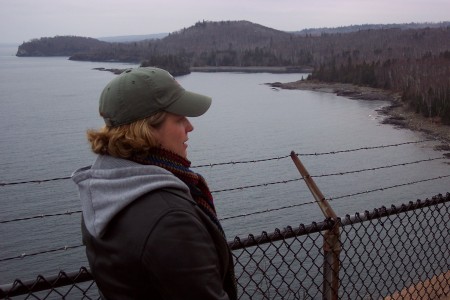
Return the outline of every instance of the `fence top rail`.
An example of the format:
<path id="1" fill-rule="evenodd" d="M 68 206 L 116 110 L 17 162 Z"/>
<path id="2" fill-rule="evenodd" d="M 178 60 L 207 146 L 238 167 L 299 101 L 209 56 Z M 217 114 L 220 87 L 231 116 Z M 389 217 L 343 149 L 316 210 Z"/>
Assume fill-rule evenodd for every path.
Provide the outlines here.
<path id="1" fill-rule="evenodd" d="M 380 218 L 392 215 L 403 213 L 414 210 L 432 206 L 436 205 L 450 201 L 450 193 L 448 193 L 444 196 L 441 194 L 434 196 L 430 199 L 421 200 L 419 199 L 415 201 L 416 202 L 411 201 L 407 204 L 402 204 L 399 206 L 392 205 L 389 209 L 383 206 L 380 208 L 374 209 L 372 212 L 366 211 L 362 213 L 357 213 L 353 215 L 347 215 L 343 218 L 339 218 L 340 224 L 344 226 Z"/>
<path id="2" fill-rule="evenodd" d="M 282 230 L 276 228 L 273 233 L 262 232 L 262 234 L 255 236 L 251 234 L 246 238 L 235 237 L 235 240 L 227 242 L 232 250 L 236 250 L 278 241 L 294 237 L 306 235 L 332 229 L 336 222 L 329 218 L 320 223 L 314 222 L 309 225 L 300 224 L 300 226 L 295 228 L 288 226 Z M 350 225 L 384 217 L 401 214 L 407 212 L 444 203 L 450 202 L 450 192 L 444 196 L 440 194 L 432 197 L 431 199 L 421 200 L 420 199 L 415 202 L 410 201 L 408 204 L 403 204 L 399 206 L 392 205 L 390 208 L 383 207 L 375 209 L 371 212 L 367 211 L 353 215 L 347 215 L 343 218 L 339 217 L 336 219 L 340 226 Z"/>

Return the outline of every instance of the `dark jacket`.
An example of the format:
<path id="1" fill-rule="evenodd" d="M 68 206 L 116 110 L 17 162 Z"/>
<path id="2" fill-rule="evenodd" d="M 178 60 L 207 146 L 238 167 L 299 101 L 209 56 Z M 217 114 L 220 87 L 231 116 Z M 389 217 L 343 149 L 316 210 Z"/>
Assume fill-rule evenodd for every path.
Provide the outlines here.
<path id="1" fill-rule="evenodd" d="M 100 162 L 96 162 L 92 168 L 86 168 L 74 173 L 74 180 L 79 186 L 83 209 L 82 233 L 89 264 L 98 287 L 105 299 L 232 299 L 236 297 L 234 284 L 227 281 L 231 256 L 226 240 L 212 221 L 197 205 L 190 195 L 186 185 L 178 183 L 176 177 L 168 171 L 152 166 L 142 166 L 108 157 L 101 157 Z M 160 184 L 154 185 L 132 201 L 128 199 L 125 206 L 107 208 L 110 203 L 116 204 L 117 199 L 104 199 L 104 193 L 98 193 L 108 187 L 103 185 L 105 181 L 121 180 L 123 173 L 110 176 L 111 170 L 114 174 L 118 168 L 127 173 L 138 174 L 138 180 L 145 178 L 148 174 L 157 175 Z M 117 187 L 109 187 L 124 198 L 129 197 L 130 191 L 120 193 L 120 189 L 127 189 L 122 183 Z"/>

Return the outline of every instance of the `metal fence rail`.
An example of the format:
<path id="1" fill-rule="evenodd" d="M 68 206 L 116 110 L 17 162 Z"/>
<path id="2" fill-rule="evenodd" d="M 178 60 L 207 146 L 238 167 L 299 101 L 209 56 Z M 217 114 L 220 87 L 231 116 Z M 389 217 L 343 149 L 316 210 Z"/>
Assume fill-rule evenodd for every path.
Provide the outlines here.
<path id="1" fill-rule="evenodd" d="M 339 274 L 333 274 L 339 277 L 339 288 L 335 293 L 339 299 L 444 299 L 450 295 L 450 192 L 444 196 L 440 195 L 424 201 L 419 200 L 398 207 L 380 208 L 373 211 L 339 218 L 335 222 L 331 219 L 305 226 L 291 227 L 242 239 L 236 238 L 229 243 L 235 260 L 235 269 L 239 292 L 239 299 L 325 299 L 323 291 L 331 286 L 331 282 L 324 278 L 324 247 L 323 232 L 340 226 L 340 265 Z M 34 281 L 23 282 L 18 280 L 11 284 L 0 286 L 0 299 L 21 295 L 21 299 L 99 299 L 97 289 L 88 270 L 83 268 L 78 272 L 69 274 L 61 273 L 57 276 L 46 279 L 40 276 Z"/>

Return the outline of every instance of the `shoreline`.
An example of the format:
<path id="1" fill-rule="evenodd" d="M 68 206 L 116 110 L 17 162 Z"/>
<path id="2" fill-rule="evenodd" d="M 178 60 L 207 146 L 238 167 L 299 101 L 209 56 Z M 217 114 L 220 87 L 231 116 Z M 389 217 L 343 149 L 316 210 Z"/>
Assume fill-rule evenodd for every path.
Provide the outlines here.
<path id="1" fill-rule="evenodd" d="M 190 72 L 230 72 L 253 73 L 312 73 L 312 67 L 286 67 L 282 66 L 278 67 L 273 67 L 265 66 L 267 67 L 253 66 L 242 67 L 236 66 L 208 66 L 204 67 L 190 67 Z"/>
<path id="2" fill-rule="evenodd" d="M 326 83 L 314 81 L 300 80 L 295 82 L 281 83 L 282 82 L 268 83 L 266 84 L 276 89 L 305 90 L 330 93 L 356 100 L 381 100 L 390 102 L 390 105 L 384 107 L 378 111 L 381 115 L 386 117 L 380 123 L 392 125 L 397 128 L 403 128 L 424 133 L 425 135 L 438 140 L 442 143 L 436 150 L 445 151 L 450 151 L 450 126 L 442 124 L 436 120 L 423 117 L 410 109 L 401 101 L 401 97 L 399 93 L 395 93 L 391 91 L 342 83 Z M 445 156 L 450 157 L 450 153 L 446 153 Z"/>

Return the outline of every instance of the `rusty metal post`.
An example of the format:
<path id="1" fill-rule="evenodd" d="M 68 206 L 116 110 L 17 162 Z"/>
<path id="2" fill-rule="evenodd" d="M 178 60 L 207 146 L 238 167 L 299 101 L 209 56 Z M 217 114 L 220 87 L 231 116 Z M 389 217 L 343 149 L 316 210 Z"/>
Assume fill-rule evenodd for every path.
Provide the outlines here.
<path id="1" fill-rule="evenodd" d="M 341 249 L 340 242 L 340 233 L 337 221 L 337 216 L 334 211 L 325 198 L 294 151 L 291 151 L 291 158 L 299 171 L 312 194 L 326 218 L 330 218 L 335 221 L 335 225 L 332 230 L 327 230 L 324 234 L 324 243 L 323 247 L 324 251 L 324 264 L 323 269 L 324 273 L 323 292 L 323 300 L 338 300 L 339 278 L 339 272 L 340 264 L 339 257 Z"/>

